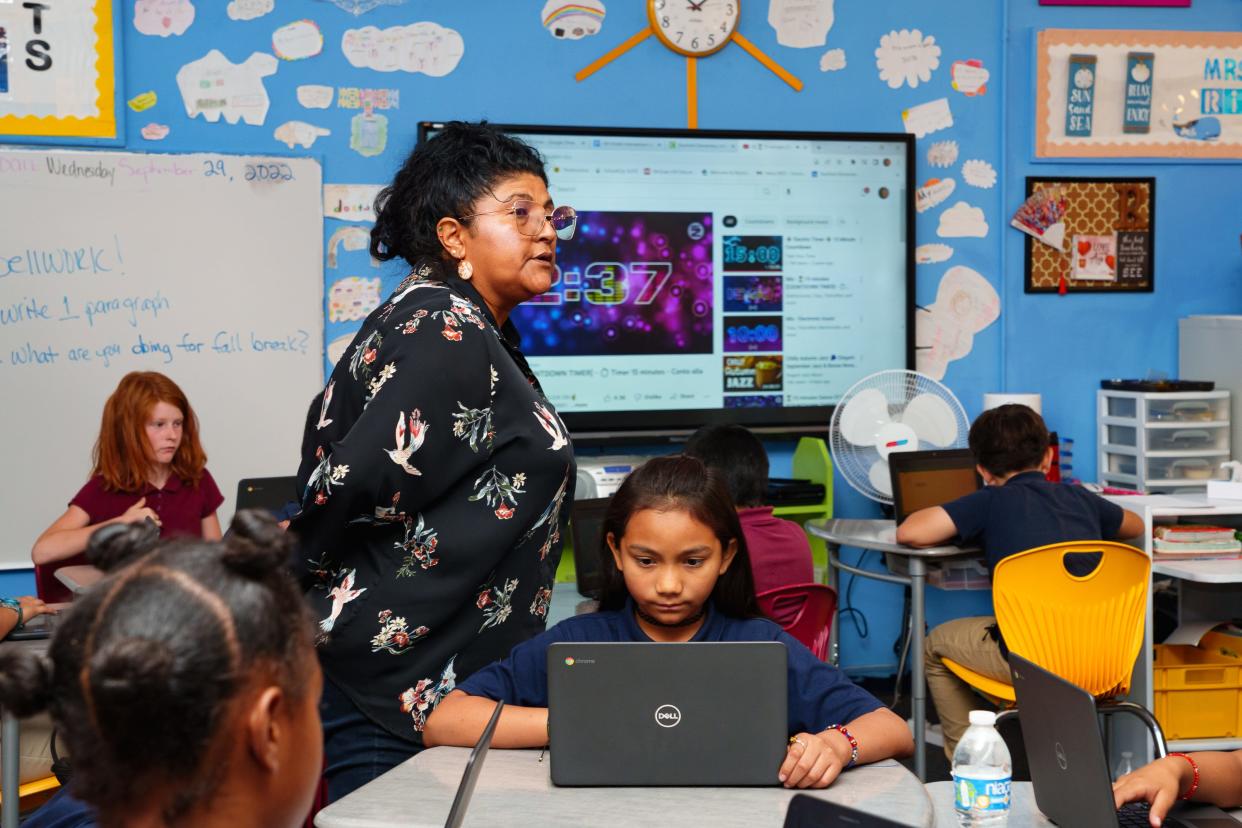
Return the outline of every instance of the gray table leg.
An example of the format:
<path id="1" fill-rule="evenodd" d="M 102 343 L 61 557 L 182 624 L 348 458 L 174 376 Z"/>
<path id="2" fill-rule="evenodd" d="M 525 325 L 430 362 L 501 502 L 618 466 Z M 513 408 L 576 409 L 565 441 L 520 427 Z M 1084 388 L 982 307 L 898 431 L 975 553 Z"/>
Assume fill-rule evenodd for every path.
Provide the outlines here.
<path id="1" fill-rule="evenodd" d="M 911 694 L 912 720 L 915 742 L 915 773 L 920 781 L 926 781 L 926 690 L 924 664 L 924 632 L 925 622 L 924 589 L 926 573 L 926 562 L 918 556 L 909 556 L 909 567 L 911 598 L 911 649 L 912 667 L 911 671 L 912 687 Z"/>
<path id="2" fill-rule="evenodd" d="M 2 721 L 0 728 L 0 740 L 2 740 L 2 767 L 0 767 L 0 792 L 3 796 L 3 803 L 0 807 L 0 828 L 18 828 L 20 812 L 19 805 L 20 730 L 18 719 L 5 712 L 0 714 Z"/>

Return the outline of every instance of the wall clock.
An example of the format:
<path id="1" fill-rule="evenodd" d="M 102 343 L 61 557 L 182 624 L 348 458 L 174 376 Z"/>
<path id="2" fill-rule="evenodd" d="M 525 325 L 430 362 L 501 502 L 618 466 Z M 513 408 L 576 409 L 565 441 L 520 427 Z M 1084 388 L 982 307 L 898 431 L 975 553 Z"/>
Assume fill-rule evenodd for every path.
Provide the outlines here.
<path id="1" fill-rule="evenodd" d="M 802 91 L 802 82 L 775 62 L 738 31 L 742 0 L 645 0 L 649 25 L 577 73 L 574 78 L 580 82 L 653 35 L 664 46 L 686 58 L 687 98 L 687 126 L 692 129 L 697 128 L 697 61 L 718 52 L 730 43 L 735 43 L 796 91 Z"/>

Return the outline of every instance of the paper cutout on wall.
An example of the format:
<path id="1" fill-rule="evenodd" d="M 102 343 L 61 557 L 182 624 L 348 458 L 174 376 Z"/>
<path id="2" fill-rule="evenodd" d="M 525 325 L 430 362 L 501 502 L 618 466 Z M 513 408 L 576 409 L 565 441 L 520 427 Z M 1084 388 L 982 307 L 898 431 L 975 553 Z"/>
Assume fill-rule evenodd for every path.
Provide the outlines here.
<path id="1" fill-rule="evenodd" d="M 955 266 L 946 272 L 939 285 L 935 302 L 925 309 L 920 309 L 916 316 L 916 369 L 937 380 L 943 379 L 949 362 L 962 358 L 972 351 L 974 336 L 999 318 L 1000 300 L 995 288 L 978 272 L 964 266 Z"/>
<path id="2" fill-rule="evenodd" d="M 964 61 L 955 61 L 951 66 L 952 82 L 952 88 L 968 96 L 974 96 L 986 94 L 986 84 L 990 76 L 989 71 L 985 68 L 980 60 L 973 59 Z"/>
<path id="3" fill-rule="evenodd" d="M 565 2 L 565 0 L 547 0 L 541 12 L 541 24 L 554 38 L 561 39 L 576 40 L 596 34 L 602 27 L 606 13 L 604 3 L 599 0 L 577 0 L 577 2 Z"/>
<path id="4" fill-rule="evenodd" d="M 916 264 L 926 264 L 943 262 L 948 260 L 953 255 L 953 248 L 948 245 L 940 243 L 928 243 L 916 247 L 915 252 L 915 258 Z"/>
<path id="5" fill-rule="evenodd" d="M 127 104 L 132 111 L 137 112 L 141 112 L 151 108 L 157 104 L 157 94 L 153 91 L 148 91 L 137 95 L 129 100 Z"/>
<path id="6" fill-rule="evenodd" d="M 230 0 L 226 8 L 227 17 L 233 20 L 252 20 L 270 13 L 274 8 L 274 0 Z"/>
<path id="7" fill-rule="evenodd" d="M 934 142 L 927 151 L 927 159 L 930 166 L 947 168 L 956 163 L 959 153 L 957 142 L 950 140 Z"/>
<path id="8" fill-rule="evenodd" d="M 981 160 L 967 160 L 962 167 L 962 177 L 967 184 L 978 188 L 989 189 L 995 185 L 997 178 L 996 170 L 988 162 Z"/>
<path id="9" fill-rule="evenodd" d="M 262 79 L 277 72 L 278 60 L 270 54 L 255 52 L 242 64 L 233 64 L 218 50 L 213 49 L 203 57 L 185 65 L 178 71 L 176 79 L 189 117 L 203 116 L 208 122 L 215 123 L 223 116 L 226 122 L 234 124 L 241 120 L 250 125 L 263 125 L 271 101 Z"/>
<path id="10" fill-rule="evenodd" d="M 373 208 L 375 200 L 382 189 L 382 185 L 361 184 L 323 184 L 325 218 L 354 222 L 375 222 L 376 218 Z"/>
<path id="11" fill-rule="evenodd" d="M 435 23 L 425 21 L 403 26 L 394 26 L 383 30 L 370 26 L 344 31 L 341 43 L 342 52 L 352 66 L 384 72 L 403 71 L 441 77 L 454 70 L 464 54 L 464 41 L 458 32 Z"/>
<path id="12" fill-rule="evenodd" d="M 974 207 L 963 201 L 959 201 L 943 212 L 940 216 L 937 232 L 938 236 L 945 238 L 973 237 L 982 238 L 987 236 L 989 228 L 982 209 Z"/>
<path id="13" fill-rule="evenodd" d="M 820 68 L 822 72 L 837 71 L 846 68 L 846 52 L 842 49 L 838 48 L 829 50 L 822 55 L 820 61 Z"/>
<path id="14" fill-rule="evenodd" d="M 286 144 L 291 150 L 296 144 L 309 149 L 319 137 L 332 134 L 330 130 L 302 121 L 290 120 L 278 126 L 274 132 L 274 138 Z"/>
<path id="15" fill-rule="evenodd" d="M 380 110 L 399 109 L 400 93 L 398 89 L 378 89 L 351 87 L 340 87 L 337 96 L 338 107 L 342 109 L 363 109 Z"/>
<path id="16" fill-rule="evenodd" d="M 776 30 L 778 44 L 795 48 L 819 47 L 825 45 L 827 36 L 834 22 L 834 0 L 769 0 L 768 23 Z"/>
<path id="17" fill-rule="evenodd" d="M 298 86 L 296 92 L 298 102 L 304 107 L 310 109 L 325 109 L 331 106 L 334 95 L 334 87 L 326 85 L 315 85 L 309 84 Z"/>
<path id="18" fill-rule="evenodd" d="M 920 214 L 938 205 L 947 199 L 955 189 L 956 183 L 953 178 L 939 179 L 932 178 L 925 182 L 923 186 L 916 189 L 916 209 Z"/>
<path id="19" fill-rule="evenodd" d="M 380 6 L 392 6 L 404 4 L 406 0 L 326 0 L 339 8 L 356 16 L 360 16 Z"/>
<path id="20" fill-rule="evenodd" d="M 328 306 L 329 321 L 336 322 L 362 320 L 372 311 L 379 306 L 381 299 L 380 293 L 381 281 L 380 277 L 366 278 L 352 276 L 336 281 L 330 288 Z"/>
<path id="21" fill-rule="evenodd" d="M 901 115 L 906 132 L 914 134 L 919 139 L 930 133 L 952 127 L 953 121 L 948 98 L 940 98 L 902 111 Z"/>
<path id="22" fill-rule="evenodd" d="M 169 126 L 152 122 L 141 128 L 140 133 L 145 140 L 152 141 L 157 141 L 162 140 L 170 133 Z"/>
<path id="23" fill-rule="evenodd" d="M 143 34 L 164 37 L 183 34 L 192 23 L 195 17 L 195 7 L 190 0 L 135 0 L 133 21 L 135 29 Z"/>
<path id="24" fill-rule="evenodd" d="M 939 66 L 941 50 L 932 35 L 924 36 L 919 29 L 909 30 L 903 29 L 884 35 L 875 51 L 876 61 L 880 77 L 891 88 L 896 89 L 907 83 L 912 89 L 923 82 L 929 81 L 932 73 Z"/>
<path id="25" fill-rule="evenodd" d="M 329 366 L 334 366 L 341 358 L 345 353 L 356 334 L 356 330 L 339 336 L 334 339 L 326 346 L 325 355 Z"/>
<path id="26" fill-rule="evenodd" d="M 281 26 L 273 32 L 272 39 L 273 51 L 280 59 L 289 61 L 305 59 L 319 55 L 323 50 L 324 38 L 317 24 L 314 20 L 303 19 Z"/>
<path id="27" fill-rule="evenodd" d="M 365 157 L 372 157 L 381 154 L 386 147 L 388 126 L 388 117 L 379 114 L 364 112 L 356 115 L 351 119 L 351 127 L 350 148 Z"/>
<path id="28" fill-rule="evenodd" d="M 329 239 L 327 258 L 327 266 L 332 269 L 338 268 L 338 248 L 343 247 L 348 251 L 368 250 L 370 239 L 370 233 L 368 228 L 355 225 L 349 225 L 338 228 Z M 378 266 L 378 262 L 372 258 L 371 266 Z"/>

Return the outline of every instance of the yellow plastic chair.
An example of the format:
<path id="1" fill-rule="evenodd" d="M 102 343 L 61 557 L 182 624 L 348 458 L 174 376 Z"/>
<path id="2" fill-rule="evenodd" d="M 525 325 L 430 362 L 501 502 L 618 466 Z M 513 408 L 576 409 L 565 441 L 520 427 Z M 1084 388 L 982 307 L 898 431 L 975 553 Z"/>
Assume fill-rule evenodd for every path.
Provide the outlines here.
<path id="1" fill-rule="evenodd" d="M 1107 541 L 1077 541 L 1045 545 L 1007 557 L 996 565 L 993 576 L 993 601 L 998 624 L 1008 649 L 1094 695 L 1101 713 L 1128 712 L 1142 719 L 1154 736 L 1158 757 L 1167 754 L 1164 736 L 1154 717 L 1143 706 L 1115 699 L 1129 693 L 1132 670 L 1143 641 L 1151 561 L 1142 551 L 1126 544 Z M 1016 700 L 1012 684 L 985 677 L 946 657 L 942 662 L 960 678 L 985 695 L 1013 704 Z M 1072 575 L 1065 567 L 1068 554 L 1100 554 L 1099 564 L 1085 576 Z"/>
<path id="2" fill-rule="evenodd" d="M 18 792 L 18 797 L 21 804 L 20 810 L 24 813 L 35 805 L 31 798 L 40 794 L 49 794 L 61 786 L 57 777 L 53 775 L 33 780 L 20 785 Z M 4 799 L 0 794 L 0 804 Z"/>

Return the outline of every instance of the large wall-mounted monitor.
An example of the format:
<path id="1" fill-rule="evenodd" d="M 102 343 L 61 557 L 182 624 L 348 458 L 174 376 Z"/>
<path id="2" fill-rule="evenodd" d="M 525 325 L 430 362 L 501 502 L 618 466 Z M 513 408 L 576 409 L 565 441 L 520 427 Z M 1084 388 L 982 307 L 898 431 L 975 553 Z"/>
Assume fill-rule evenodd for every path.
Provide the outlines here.
<path id="1" fill-rule="evenodd" d="M 901 134 L 799 133 L 622 129 L 507 125 L 503 128 L 537 148 L 545 158 L 552 198 L 576 208 L 580 218 L 575 238 L 557 245 L 557 279 L 549 293 L 521 305 L 511 317 L 523 335 L 522 349 L 571 431 L 579 437 L 678 435 L 711 421 L 726 420 L 770 432 L 803 433 L 827 430 L 832 407 L 855 381 L 875 371 L 913 365 L 913 137 Z M 421 124 L 420 139 L 434 133 L 439 124 Z"/>

